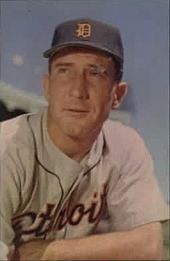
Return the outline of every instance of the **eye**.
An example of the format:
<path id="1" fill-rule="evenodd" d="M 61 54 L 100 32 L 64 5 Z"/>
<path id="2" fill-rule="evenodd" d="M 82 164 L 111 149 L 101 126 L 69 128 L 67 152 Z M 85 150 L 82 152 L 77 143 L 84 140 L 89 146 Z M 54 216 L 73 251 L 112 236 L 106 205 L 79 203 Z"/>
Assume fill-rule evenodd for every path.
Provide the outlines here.
<path id="1" fill-rule="evenodd" d="M 98 67 L 96 66 L 92 66 L 90 67 L 89 68 L 89 73 L 92 75 L 99 75 L 100 73 L 100 71 Z"/>
<path id="2" fill-rule="evenodd" d="M 64 73 L 68 72 L 68 67 L 62 66 L 63 67 L 58 67 L 56 68 L 56 72 L 60 74 L 64 74 Z"/>
<path id="3" fill-rule="evenodd" d="M 88 72 L 89 70 L 89 74 L 95 76 L 103 76 L 107 74 L 107 72 L 106 68 L 105 68 L 101 66 L 90 66 Z"/>

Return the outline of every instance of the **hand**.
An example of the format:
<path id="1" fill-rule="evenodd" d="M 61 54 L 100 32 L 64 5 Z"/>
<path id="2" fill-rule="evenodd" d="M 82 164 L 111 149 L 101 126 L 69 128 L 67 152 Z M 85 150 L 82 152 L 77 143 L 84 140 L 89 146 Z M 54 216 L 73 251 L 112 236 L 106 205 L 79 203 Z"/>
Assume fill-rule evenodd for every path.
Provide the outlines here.
<path id="1" fill-rule="evenodd" d="M 46 249 L 51 242 L 52 241 L 46 240 L 35 240 L 33 241 L 32 241 L 24 243 L 16 249 L 15 254 L 12 258 L 11 260 L 41 260 L 42 257 Z"/>
<path id="2" fill-rule="evenodd" d="M 59 251 L 57 251 L 57 245 L 58 241 L 55 241 L 48 245 L 43 254 L 41 258 L 41 260 L 57 260 L 55 261 L 60 260 L 59 258 L 58 260 L 57 252 L 59 255 Z"/>
<path id="3" fill-rule="evenodd" d="M 44 252 L 43 256 L 42 256 L 41 260 L 53 260 L 57 261 L 62 260 L 70 260 L 70 256 L 74 249 L 72 244 L 73 240 L 57 240 L 50 243 Z"/>

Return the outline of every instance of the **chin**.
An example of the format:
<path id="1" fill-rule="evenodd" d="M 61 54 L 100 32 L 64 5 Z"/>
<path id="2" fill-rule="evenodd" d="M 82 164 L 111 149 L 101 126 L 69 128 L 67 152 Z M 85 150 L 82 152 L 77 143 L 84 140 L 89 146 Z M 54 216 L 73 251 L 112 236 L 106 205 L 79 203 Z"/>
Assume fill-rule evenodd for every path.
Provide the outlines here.
<path id="1" fill-rule="evenodd" d="M 74 139 L 77 139 L 78 140 L 87 138 L 89 135 L 89 131 L 85 129 L 87 128 L 80 128 L 77 126 L 70 126 L 69 129 L 65 130 L 65 134 L 70 137 Z"/>
<path id="2" fill-rule="evenodd" d="M 81 139 L 89 139 L 91 136 L 96 137 L 97 137 L 103 124 L 103 119 L 101 116 L 100 118 L 95 115 L 94 116 L 82 117 L 63 117 L 58 118 L 57 122 L 60 129 L 65 135 L 73 138 L 78 140 Z"/>
<path id="3" fill-rule="evenodd" d="M 71 125 L 70 123 L 64 130 L 65 134 L 75 140 L 90 140 L 90 138 L 95 139 L 98 135 L 100 131 L 102 125 L 101 125 L 97 127 L 95 123 L 94 125 L 91 121 L 90 124 L 86 123 L 82 124 L 78 123 L 73 123 L 73 121 Z"/>

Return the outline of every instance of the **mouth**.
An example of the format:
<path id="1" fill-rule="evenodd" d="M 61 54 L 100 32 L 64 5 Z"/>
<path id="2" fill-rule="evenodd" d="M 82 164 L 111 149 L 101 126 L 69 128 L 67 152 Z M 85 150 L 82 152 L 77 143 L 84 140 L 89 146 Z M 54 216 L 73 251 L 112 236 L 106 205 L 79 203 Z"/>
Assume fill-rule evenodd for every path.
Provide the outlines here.
<path id="1" fill-rule="evenodd" d="M 81 113 L 87 113 L 88 111 L 87 110 L 77 109 L 68 109 L 68 111 L 75 112 L 81 112 L 79 113 L 83 112 Z"/>
<path id="2" fill-rule="evenodd" d="M 73 108 L 68 108 L 70 109 L 66 109 L 64 110 L 68 115 L 78 117 L 82 117 L 86 116 L 89 112 L 88 110 Z"/>

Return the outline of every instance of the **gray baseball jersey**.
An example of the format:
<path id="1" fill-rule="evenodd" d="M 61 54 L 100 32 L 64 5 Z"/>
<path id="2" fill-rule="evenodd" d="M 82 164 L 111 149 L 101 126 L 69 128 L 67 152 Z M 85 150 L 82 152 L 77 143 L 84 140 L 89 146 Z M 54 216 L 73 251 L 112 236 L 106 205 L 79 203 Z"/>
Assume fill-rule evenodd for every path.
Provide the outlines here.
<path id="1" fill-rule="evenodd" d="M 55 239 L 81 237 L 96 233 L 103 233 L 109 231 L 125 231 L 150 222 L 164 220 L 168 218 L 168 209 L 162 198 L 158 185 L 153 173 L 153 164 L 149 153 L 141 138 L 134 129 L 124 125 L 120 122 L 107 120 L 104 124 L 101 132 L 92 147 L 88 155 L 79 163 L 71 159 L 56 147 L 49 138 L 47 130 L 47 111 L 46 109 L 39 113 L 23 115 L 11 120 L 1 123 L 0 131 L 1 145 L 0 154 L 1 188 L 0 206 L 1 230 L 1 241 L 10 247 L 32 239 Z"/>

